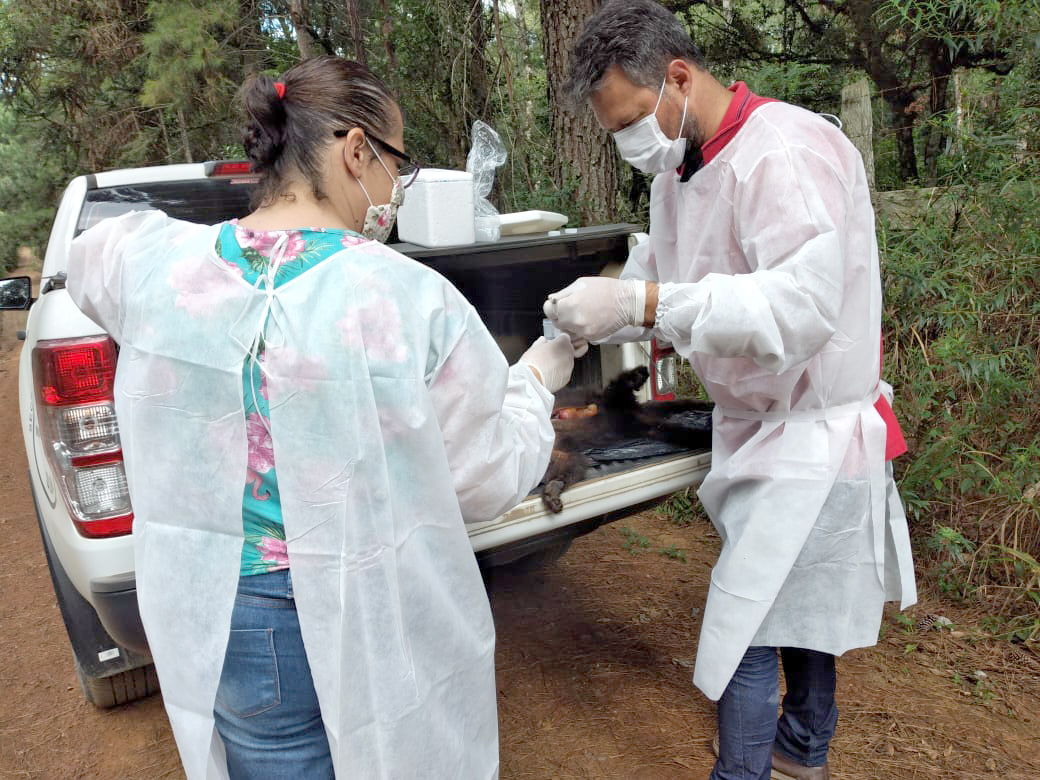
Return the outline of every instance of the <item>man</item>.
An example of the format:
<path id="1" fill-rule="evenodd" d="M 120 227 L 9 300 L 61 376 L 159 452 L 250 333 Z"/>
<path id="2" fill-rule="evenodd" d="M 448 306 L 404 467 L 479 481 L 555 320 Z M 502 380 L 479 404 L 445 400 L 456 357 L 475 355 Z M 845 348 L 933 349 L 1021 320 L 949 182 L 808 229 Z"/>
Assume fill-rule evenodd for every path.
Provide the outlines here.
<path id="1" fill-rule="evenodd" d="M 589 19 L 573 53 L 569 93 L 588 103 L 627 161 L 656 177 L 651 188 L 649 241 L 632 254 L 620 278 L 583 278 L 548 298 L 544 312 L 563 330 L 595 342 L 646 339 L 648 327 L 688 359 L 715 403 L 712 468 L 698 493 L 724 544 L 711 577 L 693 681 L 719 708 L 719 753 L 712 779 L 779 777 L 828 778 L 827 751 L 836 723 L 834 657 L 852 648 L 875 645 L 885 600 L 900 600 L 904 608 L 917 600 L 906 521 L 888 460 L 906 449 L 880 377 L 881 285 L 872 207 L 860 155 L 838 128 L 810 111 L 754 96 L 742 82 L 726 89 L 705 68 L 703 56 L 674 16 L 650 0 L 611 1 Z M 778 647 L 788 689 L 778 721 Z"/>

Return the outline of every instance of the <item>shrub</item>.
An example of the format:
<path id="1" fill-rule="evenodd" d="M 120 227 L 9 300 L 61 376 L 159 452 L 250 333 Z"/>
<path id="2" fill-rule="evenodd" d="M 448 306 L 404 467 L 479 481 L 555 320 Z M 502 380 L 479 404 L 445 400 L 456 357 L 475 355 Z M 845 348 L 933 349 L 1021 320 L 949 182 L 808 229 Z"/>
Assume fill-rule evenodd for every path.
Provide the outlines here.
<path id="1" fill-rule="evenodd" d="M 977 595 L 1024 629 L 1018 636 L 1040 636 L 1040 597 L 1036 562 L 1040 555 L 1040 339 L 1040 221 L 1035 203 L 1040 184 L 1035 140 L 1011 143 L 1004 136 L 982 134 L 965 139 L 961 164 L 949 166 L 960 178 L 951 179 L 947 208 L 930 209 L 911 231 L 897 230 L 881 219 L 880 235 L 885 286 L 886 377 L 897 387 L 897 410 L 910 444 L 910 454 L 898 461 L 901 489 L 919 545 L 918 568 L 934 576 L 940 589 L 959 596 Z M 1020 102 L 1010 101 L 1008 112 L 1018 117 Z"/>

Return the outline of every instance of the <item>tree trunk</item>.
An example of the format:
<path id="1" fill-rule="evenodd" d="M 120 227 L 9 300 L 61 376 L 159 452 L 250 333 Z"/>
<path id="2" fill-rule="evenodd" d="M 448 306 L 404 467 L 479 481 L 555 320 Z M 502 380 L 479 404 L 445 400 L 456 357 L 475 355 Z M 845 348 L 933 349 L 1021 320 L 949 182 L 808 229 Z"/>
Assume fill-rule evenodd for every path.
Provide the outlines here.
<path id="1" fill-rule="evenodd" d="M 157 109 L 159 118 L 158 124 L 160 129 L 162 141 L 165 149 L 165 157 L 164 162 L 168 163 L 172 163 L 176 162 L 167 132 L 165 114 L 165 110 L 161 107 Z"/>
<path id="2" fill-rule="evenodd" d="M 496 35 L 500 49 L 500 68 L 506 75 L 510 101 L 510 112 L 502 122 L 503 127 L 497 128 L 511 150 L 507 163 L 496 175 L 496 186 L 499 193 L 523 191 L 533 192 L 536 186 L 532 172 L 532 156 L 540 151 L 533 140 L 533 131 L 538 121 L 534 107 L 534 101 L 522 90 L 517 88 L 517 84 L 529 84 L 533 79 L 533 71 L 529 30 L 526 23 L 526 11 L 524 0 L 511 0 L 512 12 L 499 13 L 500 0 L 494 0 L 495 8 Z M 509 37 L 515 38 L 515 47 L 513 56 L 508 56 L 505 44 Z M 506 212 L 514 205 L 503 202 L 501 210 Z M 514 28 L 510 33 L 506 33 L 506 24 Z M 500 203 L 493 201 L 497 207 Z"/>
<path id="3" fill-rule="evenodd" d="M 923 143 L 925 178 L 925 186 L 935 186 L 938 182 L 938 162 L 946 138 L 942 123 L 948 112 L 948 103 L 949 83 L 954 70 L 948 47 L 940 40 L 929 41 L 927 48 L 930 70 L 932 78 L 929 96 L 929 122 L 925 127 L 923 133 Z"/>
<path id="4" fill-rule="evenodd" d="M 178 107 L 176 113 L 178 122 L 178 126 L 181 134 L 184 151 L 184 161 L 188 163 L 194 162 L 191 147 L 185 115 L 182 108 Z"/>
<path id="5" fill-rule="evenodd" d="M 382 25 L 381 29 L 384 42 L 384 47 L 389 67 L 389 72 L 396 72 L 397 65 L 396 52 L 392 41 L 393 37 L 393 18 L 387 0 L 380 0 L 380 5 L 382 13 Z"/>
<path id="6" fill-rule="evenodd" d="M 359 5 L 359 0 L 346 0 L 346 12 L 349 25 L 350 34 L 354 44 L 355 60 L 360 63 L 365 64 L 367 63 L 364 47 L 364 38 Z"/>
<path id="7" fill-rule="evenodd" d="M 477 119 L 490 119 L 486 115 L 490 92 L 487 60 L 485 54 L 487 38 L 484 21 L 482 0 L 451 0 L 443 9 L 443 23 L 448 36 L 448 45 L 453 47 L 448 53 L 444 75 L 443 100 L 450 108 L 446 116 L 449 157 L 453 165 L 464 168 L 469 148 L 472 123 Z"/>
<path id="8" fill-rule="evenodd" d="M 842 93 L 841 119 L 845 133 L 861 153 L 868 183 L 872 190 L 876 188 L 873 148 L 873 117 L 869 79 L 861 78 L 843 88 Z"/>
<path id="9" fill-rule="evenodd" d="M 263 22 L 263 14 L 257 0 L 239 0 L 238 24 L 230 38 L 229 42 L 239 61 L 238 81 L 241 82 L 248 75 L 254 74 L 265 69 L 274 67 L 274 62 L 267 48 L 262 28 Z"/>
<path id="10" fill-rule="evenodd" d="M 885 59 L 882 49 L 883 36 L 876 26 L 873 0 L 849 0 L 844 9 L 856 33 L 856 44 L 850 56 L 852 64 L 865 70 L 890 107 L 898 152 L 900 179 L 904 182 L 917 181 L 918 173 L 913 133 L 914 119 L 909 109 L 914 100 L 913 90 L 904 85 L 892 65 Z"/>
<path id="11" fill-rule="evenodd" d="M 914 115 L 910 107 L 914 100 L 914 94 L 902 91 L 895 93 L 886 94 L 885 98 L 890 107 L 892 114 L 892 125 L 896 138 L 899 166 L 899 176 L 901 181 L 906 184 L 918 183 L 919 177 L 916 154 L 914 146 Z"/>
<path id="12" fill-rule="evenodd" d="M 311 32 L 308 0 L 290 0 L 290 16 L 293 26 L 301 59 L 307 59 L 321 54 L 321 48 Z"/>
<path id="13" fill-rule="evenodd" d="M 610 222 L 615 218 L 618 181 L 617 156 L 611 139 L 599 126 L 592 112 L 586 106 L 574 107 L 562 95 L 561 88 L 569 71 L 570 53 L 587 17 L 599 7 L 600 0 L 540 0 L 548 97 L 551 115 L 551 139 L 555 162 L 552 178 L 560 190 L 571 191 L 582 222 L 588 224 Z"/>
<path id="14" fill-rule="evenodd" d="M 499 59 L 499 68 L 505 75 L 510 111 L 512 115 L 516 115 L 516 103 L 513 79 L 513 68 L 505 46 L 499 0 L 493 0 L 492 12 Z"/>
<path id="15" fill-rule="evenodd" d="M 482 0 L 469 0 L 467 27 L 470 37 L 471 55 L 467 60 L 467 84 L 468 90 L 467 99 L 468 107 L 467 116 L 471 121 L 466 123 L 468 128 L 474 119 L 486 119 L 487 107 L 489 96 L 488 63 L 485 54 L 487 39 Z"/>
<path id="16" fill-rule="evenodd" d="M 962 148 L 963 140 L 967 132 L 969 119 L 964 98 L 963 85 L 963 71 L 957 70 L 954 74 L 953 80 L 956 117 L 954 136 L 955 149 L 959 152 Z"/>

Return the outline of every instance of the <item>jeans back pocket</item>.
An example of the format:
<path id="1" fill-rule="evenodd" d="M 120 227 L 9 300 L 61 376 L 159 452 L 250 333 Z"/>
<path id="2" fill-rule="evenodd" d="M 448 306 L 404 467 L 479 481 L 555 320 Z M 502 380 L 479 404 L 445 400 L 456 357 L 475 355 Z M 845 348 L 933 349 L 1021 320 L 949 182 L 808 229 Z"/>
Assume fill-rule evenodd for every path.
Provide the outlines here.
<path id="1" fill-rule="evenodd" d="M 273 628 L 261 629 L 231 630 L 222 673 L 216 699 L 217 708 L 239 718 L 255 716 L 280 704 L 281 696 L 277 660 L 274 644 Z"/>

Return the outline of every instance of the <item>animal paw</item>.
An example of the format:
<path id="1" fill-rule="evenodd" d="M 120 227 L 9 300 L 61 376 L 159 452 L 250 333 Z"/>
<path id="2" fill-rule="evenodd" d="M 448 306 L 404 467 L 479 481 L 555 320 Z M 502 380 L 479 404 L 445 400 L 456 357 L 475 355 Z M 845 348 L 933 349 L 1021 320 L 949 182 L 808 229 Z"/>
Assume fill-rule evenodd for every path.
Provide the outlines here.
<path id="1" fill-rule="evenodd" d="M 563 508 L 561 494 L 565 486 L 563 480 L 552 480 L 544 484 L 542 495 L 542 500 L 547 509 L 554 513 L 560 513 Z"/>

